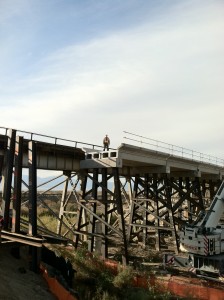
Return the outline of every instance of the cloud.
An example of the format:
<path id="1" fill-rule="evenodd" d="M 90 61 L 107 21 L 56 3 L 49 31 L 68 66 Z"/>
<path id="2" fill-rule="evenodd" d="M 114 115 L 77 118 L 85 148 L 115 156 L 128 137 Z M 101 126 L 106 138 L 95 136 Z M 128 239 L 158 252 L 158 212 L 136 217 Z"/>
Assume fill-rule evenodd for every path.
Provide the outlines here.
<path id="1" fill-rule="evenodd" d="M 216 148 L 218 144 L 220 129 L 223 129 L 222 121 L 223 101 L 223 51 L 224 45 L 222 40 L 224 24 L 222 2 L 216 1 L 212 3 L 208 1 L 186 1 L 177 4 L 167 11 L 162 11 L 158 18 L 146 19 L 139 24 L 125 29 L 111 31 L 104 35 L 93 38 L 84 41 L 63 46 L 36 61 L 25 75 L 14 81 L 10 89 L 6 86 L 0 87 L 5 102 L 1 109 L 3 116 L 2 121 L 3 125 L 34 131 L 98 144 L 102 143 L 101 139 L 107 132 L 111 137 L 113 146 L 117 147 L 122 141 L 123 130 L 134 132 L 141 135 L 164 140 L 171 143 L 195 146 L 209 150 L 219 153 L 217 149 L 209 145 L 208 139 L 216 140 Z M 13 103 L 13 107 L 5 103 Z M 224 146 L 222 141 L 220 148 Z"/>

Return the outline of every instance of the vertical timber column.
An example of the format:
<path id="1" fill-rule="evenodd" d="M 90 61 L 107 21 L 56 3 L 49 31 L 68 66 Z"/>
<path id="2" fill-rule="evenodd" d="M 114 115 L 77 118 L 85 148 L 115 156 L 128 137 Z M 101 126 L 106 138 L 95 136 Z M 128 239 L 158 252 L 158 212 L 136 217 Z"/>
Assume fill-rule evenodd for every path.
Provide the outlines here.
<path id="1" fill-rule="evenodd" d="M 28 146 L 28 154 L 29 176 L 29 235 L 34 236 L 38 235 L 37 234 L 37 178 L 36 157 L 36 143 L 33 141 L 29 141 Z M 31 255 L 32 255 L 31 269 L 34 273 L 38 271 L 38 269 L 37 248 L 33 246 L 30 246 Z"/>
<path id="2" fill-rule="evenodd" d="M 131 182 L 131 177 L 129 176 L 127 177 L 128 187 L 128 191 L 129 201 L 129 205 L 131 205 L 131 201 L 133 197 L 133 194 Z"/>
<path id="3" fill-rule="evenodd" d="M 102 171 L 102 200 L 104 208 L 102 219 L 107 223 L 108 221 L 108 202 L 107 183 L 107 168 L 103 168 Z M 102 233 L 105 237 L 102 242 L 101 253 L 103 257 L 104 258 L 108 258 L 108 237 L 107 239 L 108 232 L 108 226 L 106 226 L 106 224 L 102 223 Z"/>
<path id="4" fill-rule="evenodd" d="M 169 212 L 169 219 L 170 223 L 173 227 L 174 230 L 172 232 L 173 239 L 175 240 L 176 245 L 175 252 L 176 254 L 179 253 L 179 247 L 177 233 L 176 226 L 174 220 L 174 214 L 172 204 L 172 188 L 170 183 L 171 179 L 173 182 L 173 178 L 169 179 L 167 174 L 166 173 L 165 180 L 165 189 L 167 200 L 167 205 Z"/>
<path id="5" fill-rule="evenodd" d="M 118 168 L 112 168 L 113 170 L 114 179 L 115 189 L 115 200 L 117 204 L 117 209 L 119 225 L 119 228 L 123 238 L 123 246 L 122 263 L 123 265 L 127 265 L 128 263 L 128 256 L 127 245 L 125 228 L 125 224 L 123 210 L 122 198 L 121 193 L 120 184 L 119 173 Z"/>
<path id="6" fill-rule="evenodd" d="M 78 204 L 77 211 L 77 231 L 80 231 L 81 227 L 83 212 L 83 207 Z M 87 179 L 87 175 L 82 175 L 81 178 L 81 185 L 82 195 L 82 199 L 85 199 L 86 193 Z M 75 234 L 74 236 L 74 240 L 73 240 L 75 248 L 77 248 L 79 242 L 80 236 L 79 234 Z"/>
<path id="7" fill-rule="evenodd" d="M 37 179 L 36 158 L 36 144 L 33 140 L 28 143 L 28 154 L 29 174 L 29 235 L 34 236 L 38 235 L 37 234 Z"/>
<path id="8" fill-rule="evenodd" d="M 199 207 L 196 208 L 196 210 L 201 209 L 199 210 L 204 210 L 204 205 L 202 191 L 202 187 L 201 183 L 198 176 L 197 178 L 196 176 L 195 181 L 197 194 L 199 201 Z M 198 211 L 197 213 L 199 213 Z"/>
<path id="9" fill-rule="evenodd" d="M 3 187 L 2 208 L 2 213 L 4 217 L 4 228 L 6 231 L 9 227 L 9 215 L 10 209 L 11 191 L 12 179 L 13 169 L 14 157 L 15 149 L 15 145 L 16 131 L 11 129 L 10 130 L 8 136 L 7 148 L 6 153 L 6 158 L 4 163 L 3 180 Z"/>
<path id="10" fill-rule="evenodd" d="M 68 183 L 71 177 L 71 173 L 64 174 L 67 176 L 67 177 L 65 181 L 62 193 L 62 197 L 61 199 L 59 213 L 59 218 L 57 226 L 57 234 L 61 235 L 62 233 L 62 224 L 64 217 L 64 213 L 66 204 L 66 200 L 68 187 Z"/>
<path id="11" fill-rule="evenodd" d="M 14 183 L 13 203 L 12 224 L 12 232 L 19 233 L 20 231 L 20 224 L 21 204 L 21 196 L 22 176 L 22 169 L 23 149 L 23 137 L 19 136 L 16 137 L 15 152 L 15 162 Z"/>
<path id="12" fill-rule="evenodd" d="M 190 189 L 190 181 L 189 177 L 186 177 L 186 190 L 188 197 L 187 204 L 188 202 L 188 220 L 191 224 L 192 220 L 192 205 L 190 200 L 191 196 Z"/>
<path id="13" fill-rule="evenodd" d="M 136 174 L 134 184 L 133 191 L 130 203 L 130 214 L 128 228 L 127 234 L 127 238 L 130 243 L 131 239 L 131 235 L 135 232 L 136 232 L 136 227 L 132 224 L 134 224 L 135 214 L 136 208 L 135 203 L 134 201 L 137 201 L 138 193 L 139 178 L 139 174 Z M 133 201 L 133 197 L 135 200 Z"/>
<path id="14" fill-rule="evenodd" d="M 149 184 L 148 186 L 149 178 L 149 174 L 145 174 L 144 187 L 144 196 L 145 200 L 144 207 L 145 209 L 143 213 L 143 226 L 144 224 L 143 231 L 143 244 L 144 248 L 146 246 L 147 236 L 148 231 L 147 230 L 148 220 L 148 216 L 149 214 L 147 210 L 148 210 L 148 206 L 149 190 Z"/>
<path id="15" fill-rule="evenodd" d="M 90 214 L 89 226 L 89 230 L 88 230 L 92 235 L 91 234 L 88 238 L 88 251 L 93 252 L 94 248 L 94 239 L 95 241 L 94 234 L 96 226 L 96 219 L 94 215 L 92 214 Z M 98 169 L 93 169 L 93 173 L 92 190 L 92 197 L 94 200 L 93 204 L 92 202 L 91 205 L 91 210 L 95 215 L 96 213 L 96 204 L 97 196 L 98 184 L 97 186 L 98 178 Z M 99 223 L 98 226 L 100 226 Z"/>
<path id="16" fill-rule="evenodd" d="M 202 190 L 203 205 L 205 208 L 206 206 L 206 182 L 205 178 L 202 182 L 201 186 Z"/>
<path id="17" fill-rule="evenodd" d="M 155 172 L 153 175 L 152 181 L 153 180 L 152 184 L 154 196 L 154 202 L 155 200 L 154 206 L 156 210 L 157 219 L 156 217 L 155 222 L 155 226 L 158 228 L 154 230 L 156 231 L 156 242 L 155 247 L 157 251 L 160 251 L 161 249 L 161 245 L 160 232 L 159 227 L 160 227 L 159 210 L 159 205 L 158 188 L 158 182 L 157 184 L 158 178 L 158 176 Z"/>
<path id="18" fill-rule="evenodd" d="M 179 177 L 178 186 L 179 189 L 178 196 L 177 202 L 180 198 L 181 200 L 182 195 L 181 191 L 183 190 L 183 181 L 182 177 Z M 182 220 L 183 218 L 183 210 L 184 212 L 183 205 L 183 201 L 182 203 L 178 210 L 178 216 L 179 220 Z M 179 222 L 178 224 L 178 228 L 180 231 L 181 227 L 181 222 Z"/>
<path id="19" fill-rule="evenodd" d="M 133 203 L 133 192 L 131 182 L 131 176 L 129 176 L 127 177 L 128 187 L 129 204 L 129 220 L 127 232 L 127 240 L 129 243 L 130 239 L 130 238 L 132 230 L 132 226 L 131 226 L 133 218 L 133 212 L 134 208 Z"/>

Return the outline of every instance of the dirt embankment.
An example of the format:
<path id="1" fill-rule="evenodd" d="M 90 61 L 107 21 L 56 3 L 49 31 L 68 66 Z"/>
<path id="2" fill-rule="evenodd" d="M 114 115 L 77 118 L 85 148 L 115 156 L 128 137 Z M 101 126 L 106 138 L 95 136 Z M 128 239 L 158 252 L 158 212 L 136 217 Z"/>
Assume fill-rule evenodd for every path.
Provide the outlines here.
<path id="1" fill-rule="evenodd" d="M 50 293 L 47 284 L 41 274 L 36 274 L 29 270 L 28 254 L 26 248 L 20 250 L 21 255 L 19 259 L 14 257 L 11 253 L 11 247 L 0 244 L 0 299 L 9 300 L 22 300 L 26 299 L 39 300 L 53 300 L 57 299 Z"/>

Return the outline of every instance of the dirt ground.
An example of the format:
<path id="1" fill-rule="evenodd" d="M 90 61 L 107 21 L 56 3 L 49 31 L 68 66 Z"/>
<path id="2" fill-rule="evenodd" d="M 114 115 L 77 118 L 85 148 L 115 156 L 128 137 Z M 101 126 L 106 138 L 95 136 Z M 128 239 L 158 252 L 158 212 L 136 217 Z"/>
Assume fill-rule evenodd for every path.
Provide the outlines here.
<path id="1" fill-rule="evenodd" d="M 10 247 L 2 244 L 0 244 L 0 299 L 9 300 L 22 300 L 26 299 L 39 300 L 53 300 L 57 299 L 50 293 L 47 283 L 41 275 L 42 274 L 37 274 L 29 270 L 29 265 L 27 256 L 26 251 L 22 251 L 25 255 L 22 254 L 20 259 L 14 257 L 11 253 Z"/>

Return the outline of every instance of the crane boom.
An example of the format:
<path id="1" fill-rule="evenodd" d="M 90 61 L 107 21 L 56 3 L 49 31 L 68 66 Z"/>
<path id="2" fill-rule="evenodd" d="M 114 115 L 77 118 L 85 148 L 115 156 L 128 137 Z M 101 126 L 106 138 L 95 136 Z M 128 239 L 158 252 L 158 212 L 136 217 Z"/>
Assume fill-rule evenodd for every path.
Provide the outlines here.
<path id="1" fill-rule="evenodd" d="M 209 209 L 202 222 L 202 227 L 207 229 L 212 228 L 216 228 L 219 222 L 224 211 L 224 181 L 223 181 L 220 186 L 213 200 Z"/>

